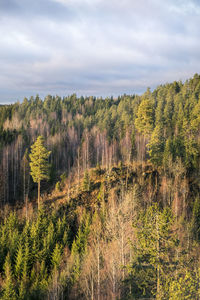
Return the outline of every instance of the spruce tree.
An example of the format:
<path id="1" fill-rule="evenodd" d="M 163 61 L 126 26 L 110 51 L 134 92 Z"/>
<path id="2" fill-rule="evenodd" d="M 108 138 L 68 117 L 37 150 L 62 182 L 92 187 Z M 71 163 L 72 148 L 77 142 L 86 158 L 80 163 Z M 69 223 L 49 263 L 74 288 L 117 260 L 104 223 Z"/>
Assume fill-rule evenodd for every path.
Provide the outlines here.
<path id="1" fill-rule="evenodd" d="M 19 294 L 18 298 L 19 300 L 23 300 L 27 299 L 26 294 L 26 286 L 24 281 L 20 281 L 19 290 Z"/>
<path id="2" fill-rule="evenodd" d="M 84 174 L 83 183 L 83 189 L 84 191 L 88 191 L 89 193 L 90 189 L 90 177 L 87 169 Z"/>
<path id="3" fill-rule="evenodd" d="M 26 283 L 28 281 L 29 269 L 30 259 L 30 255 L 29 244 L 28 237 L 26 237 L 24 248 L 23 263 L 22 277 L 22 281 Z"/>
<path id="4" fill-rule="evenodd" d="M 60 264 L 62 256 L 61 247 L 57 242 L 56 245 L 52 254 L 52 264 L 54 268 L 58 268 Z"/>
<path id="5" fill-rule="evenodd" d="M 130 284 L 132 285 L 132 289 L 137 297 L 151 297 L 156 296 L 157 299 L 165 299 L 167 276 L 172 276 L 174 269 L 177 264 L 177 259 L 175 256 L 175 250 L 178 244 L 178 240 L 172 234 L 172 228 L 173 217 L 170 209 L 165 208 L 161 211 L 156 203 L 146 209 L 146 211 L 141 211 L 138 215 L 137 219 L 134 223 L 134 226 L 137 240 L 133 247 L 133 251 L 134 253 L 132 262 L 129 270 L 131 275 L 130 278 Z"/>
<path id="6" fill-rule="evenodd" d="M 12 267 L 11 264 L 10 255 L 8 254 L 5 261 L 4 268 L 5 280 L 3 290 L 3 295 L 2 299 L 7 300 L 13 300 L 17 299 L 17 298 L 13 281 Z"/>
<path id="7" fill-rule="evenodd" d="M 200 202 L 199 197 L 197 197 L 194 203 L 193 208 L 192 226 L 192 230 L 195 238 L 197 241 L 200 241 Z"/>
<path id="8" fill-rule="evenodd" d="M 39 136 L 36 141 L 31 147 L 30 160 L 30 165 L 31 171 L 30 173 L 32 177 L 34 182 L 38 183 L 38 207 L 39 209 L 40 199 L 40 184 L 42 180 L 48 180 L 49 178 L 49 167 L 48 158 L 51 152 L 46 149 L 44 145 L 44 138 L 41 136 Z"/>
<path id="9" fill-rule="evenodd" d="M 164 146 L 163 131 L 161 126 L 159 125 L 157 125 L 154 130 L 151 137 L 149 144 L 147 145 L 148 149 L 149 147 L 148 152 L 150 156 L 150 160 L 154 165 L 158 166 L 162 165 L 163 156 Z"/>
<path id="10" fill-rule="evenodd" d="M 137 116 L 135 120 L 135 123 L 136 129 L 144 135 L 147 136 L 153 131 L 153 127 L 154 119 L 153 120 L 154 114 L 154 110 L 153 103 L 148 99 L 144 99 L 140 104 L 138 108 Z"/>
<path id="11" fill-rule="evenodd" d="M 22 275 L 23 267 L 23 249 L 21 243 L 20 243 L 18 247 L 17 254 L 16 252 L 15 267 L 15 273 L 16 277 L 20 280 Z"/>

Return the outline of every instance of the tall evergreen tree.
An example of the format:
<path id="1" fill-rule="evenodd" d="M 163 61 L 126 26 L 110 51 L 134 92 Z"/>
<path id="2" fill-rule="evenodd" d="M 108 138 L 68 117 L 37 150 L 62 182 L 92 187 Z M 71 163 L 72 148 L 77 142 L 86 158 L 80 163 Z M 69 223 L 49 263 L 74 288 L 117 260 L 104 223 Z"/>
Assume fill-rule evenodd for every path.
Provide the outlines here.
<path id="1" fill-rule="evenodd" d="M 160 166 L 162 163 L 164 147 L 163 131 L 160 125 L 157 125 L 154 130 L 152 134 L 151 139 L 148 145 L 146 146 L 150 149 L 148 150 L 150 157 L 150 161 L 157 166 Z"/>
<path id="2" fill-rule="evenodd" d="M 153 105 L 151 101 L 147 99 L 145 99 L 140 103 L 137 114 L 137 118 L 135 120 L 135 125 L 138 131 L 147 136 L 151 133 L 153 129 L 154 117 L 154 109 Z"/>
<path id="3" fill-rule="evenodd" d="M 156 296 L 157 299 L 165 299 L 165 285 L 167 278 L 173 271 L 176 261 L 174 251 L 176 244 L 176 240 L 172 235 L 172 217 L 170 209 L 165 208 L 162 212 L 159 208 L 157 204 L 148 207 L 145 212 L 138 213 L 138 219 L 134 223 L 137 240 L 133 248 L 134 254 L 132 263 L 130 267 L 131 281 L 135 295 L 144 297 L 149 297 Z"/>
<path id="4" fill-rule="evenodd" d="M 3 290 L 3 300 L 13 300 L 17 299 L 17 297 L 13 281 L 12 267 L 11 264 L 10 255 L 8 254 L 5 261 L 4 268 L 5 280 Z"/>
<path id="5" fill-rule="evenodd" d="M 36 141 L 31 147 L 30 160 L 31 160 L 30 165 L 31 171 L 30 173 L 32 177 L 34 182 L 38 183 L 38 207 L 39 209 L 40 201 L 40 184 L 42 180 L 48 180 L 49 178 L 49 167 L 48 158 L 51 152 L 46 149 L 44 145 L 44 138 L 41 136 L 39 136 Z"/>
<path id="6" fill-rule="evenodd" d="M 18 279 L 20 279 L 22 275 L 23 267 L 23 251 L 22 244 L 20 243 L 17 250 L 15 262 L 15 274 Z"/>
<path id="7" fill-rule="evenodd" d="M 90 183 L 91 185 L 90 181 L 90 177 L 87 169 L 84 174 L 83 183 L 83 190 L 86 191 L 90 191 Z"/>
<path id="8" fill-rule="evenodd" d="M 54 268 L 58 268 L 60 264 L 62 256 L 61 249 L 60 245 L 57 243 L 56 244 L 52 254 L 52 266 L 53 264 Z"/>

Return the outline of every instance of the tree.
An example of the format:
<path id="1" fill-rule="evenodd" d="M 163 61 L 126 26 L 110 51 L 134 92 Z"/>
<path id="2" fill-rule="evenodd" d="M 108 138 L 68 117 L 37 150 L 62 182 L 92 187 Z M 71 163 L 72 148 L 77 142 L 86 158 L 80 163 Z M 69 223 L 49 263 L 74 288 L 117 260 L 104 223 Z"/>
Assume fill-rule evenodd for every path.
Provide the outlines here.
<path id="1" fill-rule="evenodd" d="M 195 274 L 196 276 L 193 275 L 192 272 L 191 272 L 186 269 L 186 270 L 183 275 L 175 279 L 173 278 L 170 283 L 169 288 L 169 300 L 184 299 L 199 299 L 199 290 L 198 285 L 199 277 L 198 279 L 199 274 Z"/>
<path id="2" fill-rule="evenodd" d="M 30 173 L 32 177 L 34 182 L 38 183 L 38 207 L 39 209 L 40 199 L 40 185 L 41 181 L 46 179 L 47 181 L 49 178 L 49 168 L 50 166 L 48 162 L 48 158 L 51 152 L 46 149 L 44 145 L 44 138 L 41 136 L 39 136 L 36 141 L 31 147 L 31 152 L 29 156 L 30 158 L 30 165 L 31 171 Z"/>
<path id="3" fill-rule="evenodd" d="M 133 224 L 135 229 L 136 237 L 136 241 L 133 245 L 133 249 L 134 253 L 132 262 L 129 268 L 132 289 L 137 297 L 149 297 L 156 296 L 157 299 L 165 299 L 166 288 L 166 283 L 169 277 L 172 276 L 174 268 L 177 264 L 177 259 L 175 256 L 175 251 L 178 241 L 173 235 L 172 229 L 173 217 L 170 209 L 165 208 L 161 210 L 156 203 L 146 209 L 146 211 L 141 211 L 138 215 L 137 219 Z"/>
<path id="4" fill-rule="evenodd" d="M 20 243 L 18 247 L 17 254 L 16 252 L 15 267 L 15 273 L 16 277 L 20 280 L 22 275 L 23 267 L 23 249 L 21 243 Z"/>
<path id="5" fill-rule="evenodd" d="M 27 219 L 28 209 L 28 196 L 29 192 L 30 178 L 30 173 L 29 160 L 28 149 L 26 148 L 22 161 L 23 165 L 23 185 L 24 201 L 26 209 L 26 217 Z"/>
<path id="6" fill-rule="evenodd" d="M 200 241 L 200 201 L 198 197 L 197 197 L 194 203 L 193 208 L 192 226 L 192 230 L 195 238 L 196 238 L 197 241 Z"/>
<path id="7" fill-rule="evenodd" d="M 8 254 L 5 261 L 4 268 L 5 280 L 3 288 L 3 298 L 1 299 L 8 300 L 13 299 L 13 300 L 17 299 L 16 293 L 15 291 L 15 287 L 13 282 L 13 278 L 11 262 L 10 255 Z"/>
<path id="8" fill-rule="evenodd" d="M 83 189 L 84 191 L 88 191 L 89 193 L 91 185 L 90 181 L 90 177 L 87 169 L 86 169 L 83 180 Z"/>
<path id="9" fill-rule="evenodd" d="M 61 247 L 57 242 L 56 244 L 52 254 L 52 264 L 55 269 L 59 268 L 59 266 L 61 261 L 62 255 Z"/>
<path id="10" fill-rule="evenodd" d="M 154 130 L 151 137 L 149 144 L 147 145 L 149 149 L 148 152 L 150 156 L 150 161 L 157 166 L 158 166 L 162 165 L 162 161 L 163 155 L 164 146 L 163 131 L 160 125 L 157 125 Z"/>
<path id="11" fill-rule="evenodd" d="M 135 125 L 138 131 L 142 133 L 143 135 L 147 136 L 153 131 L 153 127 L 154 119 L 153 120 L 154 114 L 154 109 L 153 104 L 150 100 L 146 99 L 140 103 L 137 114 L 137 116 L 135 120 Z"/>

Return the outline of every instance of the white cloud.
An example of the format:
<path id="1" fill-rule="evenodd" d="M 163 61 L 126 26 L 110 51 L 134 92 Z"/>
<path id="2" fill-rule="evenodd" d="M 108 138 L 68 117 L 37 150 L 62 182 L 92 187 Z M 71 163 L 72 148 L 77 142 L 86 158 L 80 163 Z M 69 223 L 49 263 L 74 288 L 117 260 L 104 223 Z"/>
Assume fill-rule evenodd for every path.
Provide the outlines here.
<path id="1" fill-rule="evenodd" d="M 166 81 L 184 79 L 199 71 L 200 67 L 200 49 L 199 30 L 200 20 L 198 15 L 199 9 L 198 2 L 182 0 L 173 1 L 147 0 L 134 1 L 128 0 L 121 1 L 113 0 L 108 1 L 104 0 L 36 0 L 29 11 L 27 1 L 21 0 L 21 7 L 15 6 L 4 7 L 4 13 L 0 17 L 0 61 L 1 65 L 0 84 L 0 101 L 17 99 L 24 92 L 24 96 L 38 93 L 47 94 L 51 92 L 59 94 L 74 92 L 89 94 L 113 94 L 145 90 L 147 86 L 155 86 Z M 51 3 L 44 10 L 44 4 Z M 16 92 L 16 98 L 12 98 Z"/>

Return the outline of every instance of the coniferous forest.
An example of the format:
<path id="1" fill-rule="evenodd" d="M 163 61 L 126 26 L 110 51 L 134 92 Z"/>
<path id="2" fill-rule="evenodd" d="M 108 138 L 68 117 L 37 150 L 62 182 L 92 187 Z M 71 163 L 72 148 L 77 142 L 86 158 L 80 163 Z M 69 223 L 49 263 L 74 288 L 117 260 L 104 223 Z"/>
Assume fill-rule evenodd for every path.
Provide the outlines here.
<path id="1" fill-rule="evenodd" d="M 43 101 L 38 95 L 14 104 L 0 106 L 0 299 L 10 300 L 41 299 L 89 299 L 94 300 L 127 299 L 200 299 L 200 107 L 200 75 L 196 74 L 191 79 L 160 85 L 153 92 L 148 88 L 143 95 L 125 95 L 114 98 L 78 97 L 74 95 L 63 97 L 47 95 Z"/>

